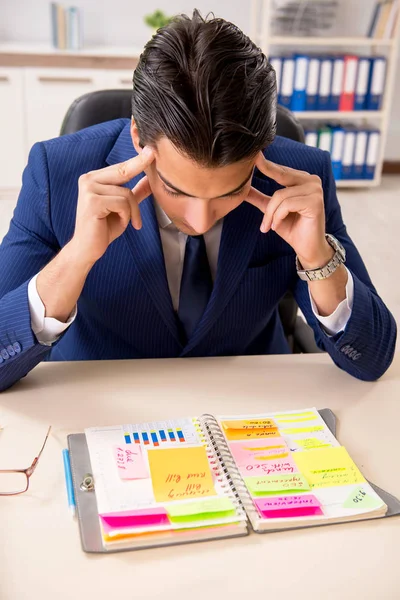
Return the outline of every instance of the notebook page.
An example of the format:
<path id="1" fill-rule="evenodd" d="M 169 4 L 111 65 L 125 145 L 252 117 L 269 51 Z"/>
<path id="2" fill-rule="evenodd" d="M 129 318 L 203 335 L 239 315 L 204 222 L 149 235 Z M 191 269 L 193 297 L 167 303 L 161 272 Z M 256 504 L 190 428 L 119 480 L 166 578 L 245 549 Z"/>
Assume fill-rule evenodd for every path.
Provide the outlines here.
<path id="1" fill-rule="evenodd" d="M 205 439 L 196 419 L 186 418 L 182 419 L 98 428 L 90 428 L 85 431 L 95 483 L 96 497 L 103 533 L 110 537 L 117 535 L 123 530 L 125 534 L 131 532 L 136 534 L 152 530 L 182 529 L 190 526 L 195 527 L 235 522 L 246 518 L 237 514 L 236 506 L 228 499 L 226 481 L 210 468 L 210 458 L 207 453 Z"/>
<path id="2" fill-rule="evenodd" d="M 344 447 L 339 444 L 315 408 L 307 408 L 302 410 L 249 415 L 221 416 L 217 419 L 227 444 L 260 518 L 269 522 L 292 521 L 335 520 L 339 518 L 349 518 L 376 510 L 384 510 L 386 506 L 361 474 Z"/>

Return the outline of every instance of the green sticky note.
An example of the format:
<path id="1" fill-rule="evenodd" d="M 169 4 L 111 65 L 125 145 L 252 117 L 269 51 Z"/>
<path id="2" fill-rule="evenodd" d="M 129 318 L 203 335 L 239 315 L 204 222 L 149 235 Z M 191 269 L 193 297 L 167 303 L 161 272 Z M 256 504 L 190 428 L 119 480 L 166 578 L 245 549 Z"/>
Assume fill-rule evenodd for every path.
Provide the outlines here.
<path id="1" fill-rule="evenodd" d="M 291 473 L 287 474 L 271 475 L 257 477 L 248 477 L 244 479 L 245 483 L 252 495 L 260 495 L 273 494 L 284 491 L 288 492 L 293 491 L 299 492 L 302 491 L 310 490 L 309 483 L 303 475 L 299 473 Z"/>
<path id="2" fill-rule="evenodd" d="M 167 506 L 167 513 L 172 522 L 186 522 L 202 520 L 215 519 L 230 516 L 235 514 L 235 507 L 232 501 L 228 498 L 213 498 L 194 502 L 175 504 Z"/>
<path id="3" fill-rule="evenodd" d="M 351 493 L 343 505 L 344 508 L 363 510 L 366 509 L 373 509 L 382 506 L 383 502 L 378 498 L 370 493 L 368 493 L 366 489 L 362 487 L 356 487 Z"/>

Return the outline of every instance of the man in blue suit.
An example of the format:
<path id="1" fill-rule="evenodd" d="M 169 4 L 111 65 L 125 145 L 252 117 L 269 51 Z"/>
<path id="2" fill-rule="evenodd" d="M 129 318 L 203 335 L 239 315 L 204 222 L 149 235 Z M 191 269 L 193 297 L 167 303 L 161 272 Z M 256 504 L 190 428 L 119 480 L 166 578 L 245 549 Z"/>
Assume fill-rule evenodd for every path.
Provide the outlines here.
<path id="1" fill-rule="evenodd" d="M 9 387 L 43 360 L 69 360 L 246 355 L 290 352 L 278 313 L 278 301 L 291 289 L 320 345 L 340 368 L 364 381 L 380 378 L 392 361 L 396 336 L 395 321 L 375 290 L 362 261 L 343 224 L 328 153 L 275 136 L 276 104 L 275 73 L 263 54 L 238 28 L 220 19 L 203 20 L 195 10 L 192 18 L 181 16 L 153 37 L 143 52 L 133 78 L 132 121 L 120 119 L 33 146 L 23 177 L 23 186 L 9 230 L 0 248 L 0 391 Z"/>

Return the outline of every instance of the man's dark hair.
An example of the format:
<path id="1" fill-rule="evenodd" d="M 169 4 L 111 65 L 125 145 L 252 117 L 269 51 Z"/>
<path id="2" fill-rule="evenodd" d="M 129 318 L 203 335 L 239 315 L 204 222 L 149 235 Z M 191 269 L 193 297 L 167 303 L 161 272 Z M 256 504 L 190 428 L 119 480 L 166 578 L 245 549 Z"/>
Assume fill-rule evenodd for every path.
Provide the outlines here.
<path id="1" fill-rule="evenodd" d="M 168 25 L 160 29 L 146 45 L 133 76 L 132 113 L 137 125 L 142 146 L 155 144 L 162 136 L 168 138 L 180 152 L 205 167 L 223 166 L 254 156 L 273 141 L 276 129 L 276 79 L 274 70 L 263 53 L 237 26 L 220 18 L 204 19 L 196 9 L 191 19 L 185 15 L 179 15 Z"/>

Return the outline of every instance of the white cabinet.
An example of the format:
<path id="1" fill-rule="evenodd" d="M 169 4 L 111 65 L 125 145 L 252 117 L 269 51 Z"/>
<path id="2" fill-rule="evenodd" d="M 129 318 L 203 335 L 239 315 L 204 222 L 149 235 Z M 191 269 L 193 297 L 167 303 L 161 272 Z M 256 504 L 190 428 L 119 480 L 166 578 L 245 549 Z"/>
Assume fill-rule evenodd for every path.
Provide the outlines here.
<path id="1" fill-rule="evenodd" d="M 27 153 L 35 142 L 57 137 L 59 134 L 62 122 L 69 107 L 75 99 L 86 93 L 100 89 L 104 89 L 104 71 L 95 69 L 39 68 L 25 68 L 25 85 L 26 95 L 25 102 L 26 134 Z"/>
<path id="2" fill-rule="evenodd" d="M 133 70 L 108 70 L 104 72 L 104 89 L 128 89 L 132 90 L 133 84 Z"/>
<path id="3" fill-rule="evenodd" d="M 21 178 L 25 162 L 25 139 L 24 106 L 23 71 L 19 68 L 0 67 L 0 188 L 13 188 L 18 187 L 21 183 Z"/>

